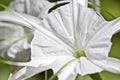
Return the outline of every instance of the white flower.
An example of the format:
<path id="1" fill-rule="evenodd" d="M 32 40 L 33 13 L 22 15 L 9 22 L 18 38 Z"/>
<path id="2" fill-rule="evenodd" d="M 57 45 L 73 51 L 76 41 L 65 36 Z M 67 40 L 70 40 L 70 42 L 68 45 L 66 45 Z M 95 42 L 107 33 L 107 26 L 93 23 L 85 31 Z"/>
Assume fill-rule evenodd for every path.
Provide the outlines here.
<path id="1" fill-rule="evenodd" d="M 24 33 L 25 34 L 23 29 L 21 28 L 22 27 L 15 24 L 0 22 L 0 35 L 1 33 L 0 38 L 1 39 L 0 43 L 1 47 L 0 45 L 0 55 L 5 58 L 7 56 L 14 58 L 15 58 L 15 54 L 16 54 L 22 50 L 20 50 L 21 48 L 28 49 L 29 46 L 28 45 L 27 39 L 23 38 L 24 37 L 25 37 Z"/>
<path id="2" fill-rule="evenodd" d="M 82 76 L 89 74 L 100 72 L 104 70 L 106 70 L 115 73 L 120 73 L 120 60 L 113 58 L 108 56 L 112 43 L 111 42 L 111 36 L 120 30 L 120 20 L 119 18 L 114 20 L 110 22 L 105 21 L 99 13 L 97 13 L 93 10 L 86 7 L 87 5 L 87 0 L 83 0 L 83 2 L 81 3 L 82 0 L 73 0 L 71 3 L 61 7 L 56 10 L 55 10 L 48 15 L 39 25 L 16 13 L 19 17 L 20 17 L 32 27 L 36 29 L 34 35 L 34 37 L 31 44 L 31 53 L 32 51 L 31 58 L 31 62 L 24 64 L 26 63 L 19 63 L 16 65 L 24 65 L 25 67 L 19 71 L 15 74 L 14 73 L 14 78 L 19 80 L 26 79 L 42 71 L 49 69 L 53 69 L 54 73 L 58 75 L 59 80 L 75 80 L 76 75 L 78 74 Z"/>
<path id="3" fill-rule="evenodd" d="M 21 20 L 21 17 L 20 19 L 17 15 L 16 17 L 13 13 L 10 13 L 6 11 L 1 11 L 0 14 L 0 56 L 7 59 L 12 60 L 14 60 L 16 57 L 17 54 L 17 61 L 23 61 L 20 59 L 25 59 L 27 55 L 27 59 L 29 54 L 30 56 L 30 50 L 28 50 L 30 47 L 30 43 L 32 35 L 32 31 L 28 28 L 25 26 L 29 26 L 29 25 Z M 41 21 L 33 17 L 23 14 L 20 14 L 25 16 L 29 19 L 36 23 L 38 23 Z"/>
<path id="4" fill-rule="evenodd" d="M 10 5 L 9 7 L 14 10 L 18 12 L 20 12 L 32 15 L 40 18 L 41 19 L 42 19 L 47 15 L 49 10 L 54 6 L 59 4 L 69 2 L 69 0 L 65 0 L 54 2 L 50 2 L 47 0 L 13 0 Z"/>

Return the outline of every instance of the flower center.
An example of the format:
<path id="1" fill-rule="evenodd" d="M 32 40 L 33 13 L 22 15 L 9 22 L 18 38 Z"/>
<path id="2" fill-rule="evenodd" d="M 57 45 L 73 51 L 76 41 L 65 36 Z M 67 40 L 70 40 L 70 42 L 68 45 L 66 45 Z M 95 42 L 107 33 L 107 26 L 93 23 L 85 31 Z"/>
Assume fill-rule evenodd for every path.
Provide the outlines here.
<path id="1" fill-rule="evenodd" d="M 76 58 L 80 58 L 81 56 L 85 56 L 85 51 L 83 50 L 78 50 L 72 55 Z"/>

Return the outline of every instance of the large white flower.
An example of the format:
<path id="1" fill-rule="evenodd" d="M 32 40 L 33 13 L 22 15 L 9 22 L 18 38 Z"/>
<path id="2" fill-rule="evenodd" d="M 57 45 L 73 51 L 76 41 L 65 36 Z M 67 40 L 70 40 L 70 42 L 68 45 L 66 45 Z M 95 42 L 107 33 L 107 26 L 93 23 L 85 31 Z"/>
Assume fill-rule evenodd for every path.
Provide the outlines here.
<path id="1" fill-rule="evenodd" d="M 111 40 L 112 35 L 119 31 L 120 29 L 120 20 L 119 18 L 114 20 L 110 22 L 105 21 L 99 13 L 97 13 L 93 10 L 86 7 L 87 5 L 87 0 L 73 0 L 71 3 L 61 7 L 56 10 L 52 12 L 43 20 L 41 24 L 37 24 L 20 15 L 17 12 L 16 14 L 23 19 L 23 20 L 36 29 L 34 35 L 34 37 L 31 44 L 31 51 L 32 53 L 31 58 L 31 62 L 24 64 L 19 63 L 16 65 L 24 65 L 25 67 L 19 71 L 15 74 L 14 73 L 14 78 L 20 80 L 25 79 L 42 71 L 49 69 L 53 69 L 54 73 L 58 76 L 59 80 L 75 80 L 76 75 L 78 74 L 82 76 L 89 74 L 100 72 L 104 70 L 106 70 L 115 73 L 120 73 L 120 60 L 110 57 L 108 57 L 108 54 L 112 45 Z M 82 3 L 80 2 L 83 1 Z"/>

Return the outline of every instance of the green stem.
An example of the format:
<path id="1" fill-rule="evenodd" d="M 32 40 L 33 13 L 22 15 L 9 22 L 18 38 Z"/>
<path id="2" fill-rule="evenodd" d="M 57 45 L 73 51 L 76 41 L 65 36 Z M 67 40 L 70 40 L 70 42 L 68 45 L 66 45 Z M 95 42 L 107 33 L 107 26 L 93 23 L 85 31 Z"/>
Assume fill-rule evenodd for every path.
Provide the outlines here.
<path id="1" fill-rule="evenodd" d="M 14 64 L 12 63 L 14 62 L 3 59 L 0 57 L 0 62 L 5 64 L 12 65 Z"/>
<path id="2" fill-rule="evenodd" d="M 45 80 L 48 80 L 48 75 L 46 70 L 45 73 Z"/>
<path id="3" fill-rule="evenodd" d="M 4 8 L 5 9 L 6 9 L 11 12 L 12 12 L 14 11 L 5 5 L 0 3 L 0 6 Z"/>

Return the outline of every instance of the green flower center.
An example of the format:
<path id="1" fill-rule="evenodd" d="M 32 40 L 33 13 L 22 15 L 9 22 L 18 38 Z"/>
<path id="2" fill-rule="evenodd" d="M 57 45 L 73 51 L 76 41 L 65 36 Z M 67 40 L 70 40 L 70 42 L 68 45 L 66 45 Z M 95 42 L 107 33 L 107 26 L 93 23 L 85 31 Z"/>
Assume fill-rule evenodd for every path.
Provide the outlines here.
<path id="1" fill-rule="evenodd" d="M 83 50 L 78 50 L 72 55 L 76 58 L 80 58 L 81 56 L 85 56 L 85 51 Z"/>

